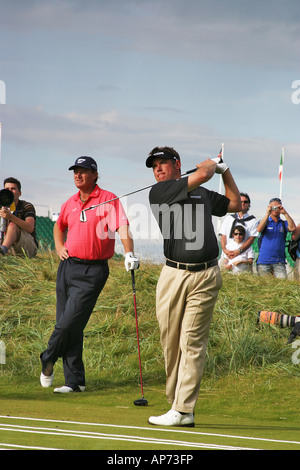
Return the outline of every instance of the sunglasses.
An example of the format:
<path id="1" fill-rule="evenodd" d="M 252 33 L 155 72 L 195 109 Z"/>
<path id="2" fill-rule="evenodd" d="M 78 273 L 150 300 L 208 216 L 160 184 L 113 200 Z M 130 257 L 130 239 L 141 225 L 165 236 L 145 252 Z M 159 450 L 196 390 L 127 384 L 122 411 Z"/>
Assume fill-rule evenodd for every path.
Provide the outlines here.
<path id="1" fill-rule="evenodd" d="M 243 233 L 239 232 L 235 232 L 237 233 L 233 233 L 233 235 L 238 236 L 243 236 Z"/>

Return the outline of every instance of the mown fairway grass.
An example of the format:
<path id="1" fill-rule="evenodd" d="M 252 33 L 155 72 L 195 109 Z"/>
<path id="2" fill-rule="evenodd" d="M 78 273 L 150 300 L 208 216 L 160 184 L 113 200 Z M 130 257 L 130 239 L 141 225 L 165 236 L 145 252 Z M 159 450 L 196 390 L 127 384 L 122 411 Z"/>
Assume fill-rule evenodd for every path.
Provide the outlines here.
<path id="1" fill-rule="evenodd" d="M 40 367 L 39 354 L 44 350 L 55 323 L 55 283 L 58 260 L 55 253 L 40 253 L 35 260 L 7 258 L 1 258 L 0 271 L 0 339 L 6 347 L 6 364 L 0 365 L 0 414 L 85 422 L 146 426 L 149 414 L 160 414 L 168 410 L 164 392 L 165 377 L 163 356 L 159 341 L 159 332 L 155 314 L 155 289 L 161 267 L 144 263 L 135 275 L 145 399 L 150 403 L 148 407 L 135 407 L 132 402 L 141 396 L 131 277 L 124 269 L 123 260 L 110 260 L 110 277 L 97 303 L 95 310 L 85 331 L 84 355 L 87 383 L 87 393 L 62 396 L 53 395 L 52 389 L 42 389 L 39 384 Z M 255 321 L 259 310 L 268 310 L 294 315 L 299 314 L 299 285 L 291 280 L 262 279 L 255 275 L 235 276 L 224 273 L 222 286 L 217 303 L 211 329 L 205 372 L 196 411 L 196 431 L 300 441 L 299 406 L 300 365 L 292 363 L 292 355 L 296 350 L 286 342 L 291 330 L 268 325 L 258 326 Z M 55 387 L 64 383 L 61 361 L 55 365 Z M 121 443 L 101 443 L 98 448 L 123 448 Z M 276 444 L 264 444 L 264 448 L 283 448 Z M 81 449 L 87 444 L 78 442 L 71 445 Z M 138 444 L 126 444 L 128 448 L 142 448 Z M 299 448 L 299 445 L 285 444 L 285 448 Z"/>

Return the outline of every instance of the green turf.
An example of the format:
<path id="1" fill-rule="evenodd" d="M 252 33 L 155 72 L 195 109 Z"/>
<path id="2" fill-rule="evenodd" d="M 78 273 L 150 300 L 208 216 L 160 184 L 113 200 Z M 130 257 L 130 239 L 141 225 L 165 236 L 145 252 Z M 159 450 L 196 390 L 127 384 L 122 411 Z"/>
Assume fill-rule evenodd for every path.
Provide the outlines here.
<path id="1" fill-rule="evenodd" d="M 40 365 L 39 354 L 45 348 L 55 322 L 55 280 L 58 261 L 54 254 L 40 254 L 36 260 L 23 260 L 5 259 L 0 266 L 0 339 L 6 346 L 6 363 L 0 366 L 0 415 L 60 420 L 65 423 L 27 422 L 1 418 L 0 444 L 48 447 L 68 449 L 136 450 L 195 450 L 172 441 L 193 441 L 207 445 L 286 450 L 300 449 L 299 396 L 300 366 L 292 361 L 292 355 L 298 351 L 286 343 L 290 330 L 268 325 L 257 326 L 256 319 L 258 310 L 273 310 L 288 314 L 299 314 L 299 284 L 289 280 L 261 279 L 256 276 L 240 276 L 224 275 L 211 329 L 205 371 L 196 411 L 195 426 L 190 434 L 186 432 L 161 431 L 147 424 L 148 417 L 166 412 L 169 408 L 165 398 L 164 387 L 165 381 L 163 356 L 159 342 L 159 333 L 155 316 L 155 288 L 161 267 L 153 265 L 144 265 L 136 274 L 136 283 L 145 397 L 149 403 L 149 407 L 135 407 L 133 401 L 141 396 L 131 280 L 121 261 L 110 262 L 111 275 L 85 331 L 84 360 L 86 366 L 87 392 L 62 396 L 53 394 L 53 389 L 42 389 L 39 384 Z M 21 426 L 61 428 L 117 435 L 123 434 L 151 439 L 150 443 L 86 437 L 53 435 L 13 431 L 4 426 L 10 423 Z M 147 430 L 73 425 L 67 421 L 140 427 Z M 64 384 L 61 360 L 55 366 L 55 387 Z M 153 438 L 165 441 L 154 443 Z"/>
<path id="2" fill-rule="evenodd" d="M 299 396 L 299 382 L 297 378 L 290 377 L 285 380 L 270 381 L 269 376 L 252 377 L 220 379 L 212 384 L 205 382 L 200 395 L 196 411 L 195 428 L 185 430 L 196 432 L 223 435 L 221 436 L 196 436 L 196 442 L 212 443 L 218 445 L 223 445 L 264 449 L 300 449 L 300 431 L 298 410 Z M 56 420 L 144 427 L 149 427 L 151 437 L 163 439 L 178 439 L 186 441 L 188 436 L 175 436 L 161 432 L 147 423 L 148 415 L 164 413 L 168 408 L 164 396 L 164 389 L 159 387 L 150 389 L 146 386 L 145 395 L 149 403 L 148 407 L 135 407 L 132 401 L 139 397 L 139 389 L 131 387 L 115 387 L 111 389 L 103 389 L 63 396 L 54 394 L 52 389 L 41 389 L 37 379 L 24 381 L 5 381 L 2 376 L 0 407 L 2 415 L 37 418 Z M 166 449 L 165 445 L 143 445 L 138 443 L 90 439 L 68 438 L 63 437 L 22 435 L 6 431 L 0 431 L 0 442 L 21 442 L 25 445 L 35 445 L 68 449 Z M 121 433 L 142 435 L 140 430 L 97 429 L 92 428 L 92 432 Z M 224 435 L 288 441 L 298 441 L 298 443 L 257 441 L 228 437 Z M 30 423 L 35 426 L 54 427 L 58 424 Z M 71 429 L 81 430 L 81 426 L 73 425 Z M 282 397 L 282 388 L 287 390 Z M 66 425 L 60 424 L 61 428 L 66 429 Z M 180 445 L 174 449 L 183 449 Z M 18 425 L 25 423 L 17 421 Z"/>

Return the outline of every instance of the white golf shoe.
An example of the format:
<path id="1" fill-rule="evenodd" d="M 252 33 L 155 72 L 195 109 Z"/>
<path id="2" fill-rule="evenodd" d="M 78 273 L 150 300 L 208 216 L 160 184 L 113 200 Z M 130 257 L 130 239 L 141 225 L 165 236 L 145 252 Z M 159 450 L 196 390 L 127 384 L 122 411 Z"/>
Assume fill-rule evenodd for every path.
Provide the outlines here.
<path id="1" fill-rule="evenodd" d="M 47 388 L 52 386 L 53 384 L 54 376 L 54 372 L 49 376 L 43 374 L 43 372 L 41 372 L 40 379 L 40 383 L 43 388 Z"/>
<path id="2" fill-rule="evenodd" d="M 175 410 L 171 409 L 166 413 L 160 416 L 152 416 L 148 419 L 148 423 L 153 425 L 166 426 L 192 427 L 194 427 L 194 414 L 192 413 L 182 414 Z"/>
<path id="3" fill-rule="evenodd" d="M 54 393 L 60 393 L 62 394 L 76 392 L 84 392 L 85 390 L 85 386 L 77 385 L 71 385 L 73 386 L 67 385 L 65 385 L 54 389 Z"/>

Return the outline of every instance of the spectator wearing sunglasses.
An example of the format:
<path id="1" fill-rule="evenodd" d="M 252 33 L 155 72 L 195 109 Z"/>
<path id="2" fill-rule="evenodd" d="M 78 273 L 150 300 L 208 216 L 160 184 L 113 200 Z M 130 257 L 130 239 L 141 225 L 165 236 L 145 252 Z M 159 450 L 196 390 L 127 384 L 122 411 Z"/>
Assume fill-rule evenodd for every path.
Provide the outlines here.
<path id="1" fill-rule="evenodd" d="M 226 245 L 226 250 L 231 252 L 235 252 L 239 253 L 238 255 L 233 258 L 229 258 L 223 251 L 221 256 L 220 263 L 223 268 L 234 273 L 240 273 L 251 270 L 254 258 L 254 252 L 251 246 L 247 249 L 241 253 L 239 252 L 239 248 L 243 246 L 246 231 L 243 225 L 236 225 L 233 232 L 233 238 L 229 238 L 229 239 Z"/>
<path id="2" fill-rule="evenodd" d="M 248 193 L 240 192 L 241 204 L 241 210 L 237 213 L 227 215 L 224 220 L 220 229 L 221 238 L 220 239 L 222 250 L 229 259 L 233 259 L 247 250 L 251 247 L 258 236 L 257 228 L 258 222 L 254 215 L 250 215 L 249 211 L 251 203 Z M 227 248 L 227 242 L 230 240 L 234 240 L 233 234 L 237 224 L 242 225 L 245 229 L 245 234 L 242 245 L 240 247 L 233 250 Z"/>
<path id="3" fill-rule="evenodd" d="M 293 220 L 282 205 L 281 199 L 277 198 L 272 198 L 269 202 L 265 215 L 258 224 L 257 230 L 261 234 L 258 241 L 259 251 L 259 255 L 257 261 L 257 268 L 260 275 L 272 274 L 275 278 L 284 278 L 287 276 L 285 250 L 286 236 L 288 231 L 292 232 L 297 228 Z M 285 221 L 281 219 L 280 215 L 284 216 L 286 220 Z"/>

